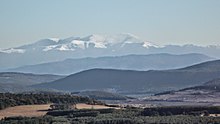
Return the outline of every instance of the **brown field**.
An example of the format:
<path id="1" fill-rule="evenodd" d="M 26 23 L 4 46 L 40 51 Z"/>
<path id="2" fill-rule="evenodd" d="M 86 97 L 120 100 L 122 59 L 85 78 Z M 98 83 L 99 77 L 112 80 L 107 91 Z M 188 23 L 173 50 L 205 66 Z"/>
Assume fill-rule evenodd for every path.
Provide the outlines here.
<path id="1" fill-rule="evenodd" d="M 76 108 L 79 109 L 105 109 L 112 108 L 114 107 L 110 107 L 102 105 L 91 105 L 80 103 L 81 104 L 76 104 Z M 116 109 L 117 109 L 117 108 L 116 107 Z"/>
<path id="2" fill-rule="evenodd" d="M 5 110 L 0 110 L 0 119 L 4 118 L 5 117 L 19 116 L 34 117 L 38 116 L 42 116 L 46 114 L 48 109 L 49 109 L 51 104 L 45 104 L 43 105 L 29 105 L 17 106 L 4 109 Z M 42 110 L 44 111 L 41 111 Z"/>
<path id="3" fill-rule="evenodd" d="M 31 117 L 35 117 L 42 116 L 46 114 L 48 109 L 50 109 L 50 105 L 52 104 L 46 104 L 42 105 L 27 105 L 11 107 L 7 108 L 3 110 L 0 110 L 0 119 L 3 119 L 5 117 L 20 116 Z M 91 105 L 85 104 L 81 103 L 83 104 L 76 104 L 76 108 L 79 109 L 107 109 L 112 107 L 108 107 L 103 105 Z"/>

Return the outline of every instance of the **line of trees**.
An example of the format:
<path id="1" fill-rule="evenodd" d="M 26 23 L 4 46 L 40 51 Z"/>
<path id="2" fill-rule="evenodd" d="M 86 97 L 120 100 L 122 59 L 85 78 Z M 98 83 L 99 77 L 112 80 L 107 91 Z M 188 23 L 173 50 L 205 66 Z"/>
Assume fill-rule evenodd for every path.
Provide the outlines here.
<path id="1" fill-rule="evenodd" d="M 198 115 L 208 116 L 209 114 L 213 114 L 220 113 L 220 107 L 214 106 L 207 107 L 205 106 L 197 106 L 199 107 L 191 106 L 174 106 L 170 107 L 159 107 L 149 108 L 145 108 L 141 113 L 142 116 L 161 116 L 178 115 L 189 115 L 200 116 Z"/>
<path id="2" fill-rule="evenodd" d="M 188 115 L 182 116 L 162 116 L 148 117 L 144 117 L 138 116 L 140 117 L 124 118 L 119 117 L 121 118 L 114 117 L 114 115 L 110 116 L 112 117 L 101 117 L 103 118 L 97 117 L 80 117 L 74 118 L 56 117 L 56 118 L 51 116 L 37 117 L 21 117 L 5 118 L 4 120 L 0 120 L 0 124 L 51 124 L 55 123 L 64 124 L 71 124 L 69 123 L 76 124 L 178 124 L 219 124 L 220 122 L 220 118 L 215 117 L 204 117 L 186 116 Z"/>
<path id="3" fill-rule="evenodd" d="M 208 116 L 200 117 L 202 116 L 182 115 L 184 114 L 177 115 L 161 116 L 158 114 L 155 116 L 150 116 L 142 115 L 144 111 L 151 111 L 164 112 L 170 109 L 171 111 L 169 112 L 173 112 L 176 108 L 176 111 L 180 111 L 184 110 L 190 112 L 198 112 L 194 110 L 205 110 L 210 111 L 208 110 L 220 109 L 217 107 L 191 107 L 179 106 L 177 107 L 167 107 L 153 108 L 143 109 L 139 108 L 135 108 L 113 109 L 95 109 L 77 110 L 53 111 L 49 112 L 46 116 L 40 117 L 31 118 L 23 117 L 15 117 L 7 118 L 3 120 L 0 121 L 0 124 L 12 124 L 10 123 L 19 124 L 24 124 L 28 123 L 35 124 L 44 124 L 59 123 L 66 124 L 64 123 L 83 124 L 136 124 L 157 123 L 199 123 L 203 124 L 204 123 L 219 124 L 220 122 L 220 117 L 212 117 Z"/>
<path id="4" fill-rule="evenodd" d="M 5 108 L 14 106 L 23 105 L 43 104 L 54 103 L 71 104 L 81 103 L 96 104 L 102 104 L 102 103 L 97 101 L 93 99 L 91 99 L 87 97 L 83 97 L 71 95 L 65 94 L 66 95 L 54 94 L 20 94 L 4 93 L 0 93 L 0 110 Z"/>

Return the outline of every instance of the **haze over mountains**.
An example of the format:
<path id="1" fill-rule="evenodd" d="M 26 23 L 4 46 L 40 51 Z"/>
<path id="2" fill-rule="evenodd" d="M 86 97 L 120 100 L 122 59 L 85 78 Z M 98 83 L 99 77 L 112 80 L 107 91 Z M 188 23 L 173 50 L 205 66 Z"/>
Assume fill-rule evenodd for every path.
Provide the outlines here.
<path id="1" fill-rule="evenodd" d="M 116 91 L 120 93 L 127 92 L 159 92 L 168 90 L 177 89 L 198 85 L 213 79 L 219 78 L 220 72 L 220 60 L 215 60 L 217 61 L 212 61 L 180 69 L 169 70 L 155 71 L 138 71 L 124 70 L 102 69 L 93 69 L 76 73 L 59 80 L 53 82 L 36 85 L 33 87 L 44 88 L 50 88 L 67 91 L 93 90 L 107 89 Z"/>
<path id="2" fill-rule="evenodd" d="M 112 56 L 119 56 L 133 54 L 144 55 L 148 54 L 163 53 L 177 54 L 198 53 L 204 54 L 216 58 L 220 58 L 220 46 L 209 46 L 205 47 L 192 45 L 182 45 L 184 46 L 173 45 L 159 46 L 147 41 L 141 39 L 131 34 L 117 34 L 119 35 L 106 36 L 108 35 L 103 36 L 99 35 L 91 35 L 84 37 L 72 37 L 64 39 L 59 39 L 51 38 L 40 40 L 35 43 L 13 48 L 5 49 L 0 50 L 0 59 L 1 57 L 0 66 L 0 70 L 5 70 L 10 68 L 14 68 L 27 65 L 39 64 L 42 63 L 58 61 L 62 61 L 66 59 L 73 58 L 95 57 Z"/>
<path id="3" fill-rule="evenodd" d="M 42 64 L 25 66 L 13 69 L 10 69 L 6 71 L 19 72 L 31 73 L 40 74 L 50 74 L 69 75 L 78 72 L 82 71 L 96 68 L 111 69 L 135 70 L 140 70 L 144 71 L 149 70 L 159 70 L 172 69 L 184 67 L 203 62 L 214 59 L 205 55 L 193 53 L 193 54 L 176 55 L 168 54 L 161 54 L 139 55 L 132 55 L 109 57 L 88 58 L 76 59 L 69 59 L 62 61 L 47 63 Z"/>
<path id="4" fill-rule="evenodd" d="M 29 85 L 35 88 L 46 89 L 51 89 L 67 91 L 98 90 L 108 90 L 120 93 L 133 92 L 152 92 L 156 93 L 168 90 L 177 89 L 198 85 L 212 79 L 219 78 L 220 71 L 220 65 L 219 60 L 211 61 L 220 58 L 220 46 L 210 46 L 182 45 L 184 46 L 172 45 L 160 46 L 150 42 L 141 39 L 131 34 L 119 34 L 110 36 L 106 35 L 91 35 L 84 37 L 71 37 L 64 39 L 59 39 L 51 38 L 40 40 L 32 44 L 25 45 L 18 47 L 0 50 L 0 71 L 17 72 L 22 72 L 20 73 L 2 73 L 3 75 L 8 74 L 8 76 L 3 76 L 0 80 L 0 84 L 3 91 L 13 91 L 14 89 L 20 89 Z M 37 79 L 30 75 L 41 74 L 43 75 L 37 75 Z M 70 75 L 66 77 L 57 75 Z M 32 74 L 22 74 L 24 73 L 34 73 Z M 45 75 L 45 79 L 41 77 Z"/>

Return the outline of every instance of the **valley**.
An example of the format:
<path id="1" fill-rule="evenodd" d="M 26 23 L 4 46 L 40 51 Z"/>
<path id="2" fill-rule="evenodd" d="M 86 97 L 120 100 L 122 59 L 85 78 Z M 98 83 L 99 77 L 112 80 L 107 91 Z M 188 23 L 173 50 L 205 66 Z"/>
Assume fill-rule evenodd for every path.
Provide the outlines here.
<path id="1" fill-rule="evenodd" d="M 136 71 L 132 70 L 106 69 L 90 69 L 66 76 L 42 74 L 16 73 L 1 73 L 2 85 L 0 96 L 0 123 L 43 123 L 47 124 L 52 123 L 62 123 L 66 124 L 73 123 L 101 123 L 126 123 L 130 124 L 159 123 L 181 123 L 186 122 L 193 123 L 197 122 L 212 123 L 219 123 L 220 105 L 220 80 L 219 78 L 220 60 L 214 60 L 212 61 L 208 61 L 182 68 L 163 70 Z"/>
<path id="2" fill-rule="evenodd" d="M 0 0 L 0 124 L 220 124 L 220 4 L 220 0 L 95 0 Z"/>
<path id="3" fill-rule="evenodd" d="M 107 90 L 116 92 L 121 93 L 141 93 L 148 92 L 157 93 L 169 90 L 175 90 L 188 87 L 193 86 L 199 85 L 213 79 L 219 78 L 220 72 L 220 60 L 213 60 L 215 61 L 210 61 L 199 64 L 194 65 L 187 67 L 178 69 L 164 70 L 137 71 L 131 70 L 127 70 L 105 69 L 95 69 L 87 70 L 74 74 L 68 76 L 59 80 L 47 83 L 33 85 L 33 87 L 38 88 L 49 88 L 73 92 L 83 90 Z"/>

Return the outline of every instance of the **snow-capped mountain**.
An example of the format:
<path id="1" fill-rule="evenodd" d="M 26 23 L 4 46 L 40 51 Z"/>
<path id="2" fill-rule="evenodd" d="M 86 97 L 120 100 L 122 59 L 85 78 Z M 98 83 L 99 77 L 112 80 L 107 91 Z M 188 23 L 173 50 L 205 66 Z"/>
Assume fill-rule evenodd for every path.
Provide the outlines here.
<path id="1" fill-rule="evenodd" d="M 10 68 L 15 68 L 20 66 L 38 64 L 48 62 L 61 61 L 70 58 L 98 57 L 109 56 L 119 56 L 131 54 L 145 54 L 164 53 L 177 54 L 198 53 L 205 54 L 212 57 L 220 58 L 220 47 L 216 46 L 210 46 L 204 47 L 192 45 L 185 45 L 181 46 L 175 45 L 160 46 L 142 39 L 132 34 L 126 33 L 121 34 L 113 35 L 97 35 L 95 34 L 83 37 L 79 37 L 75 36 L 64 39 L 54 38 L 49 38 L 40 40 L 34 43 L 12 48 L 4 49 L 0 49 L 0 70 L 4 70 Z"/>
<path id="2" fill-rule="evenodd" d="M 36 42 L 32 44 L 27 45 L 15 48 L 5 49 L 6 50 L 1 50 L 1 52 L 8 53 L 22 53 L 30 51 L 37 51 L 35 50 L 47 52 L 48 51 L 72 51 L 90 49 L 88 48 L 105 49 L 114 46 L 124 47 L 128 44 L 139 44 L 143 47 L 147 48 L 152 47 L 158 47 L 158 46 L 146 41 L 144 41 L 140 39 L 136 36 L 131 34 L 120 34 L 111 36 L 107 35 L 97 35 L 93 34 L 85 37 L 72 37 L 64 39 L 52 38 L 44 39 Z"/>

